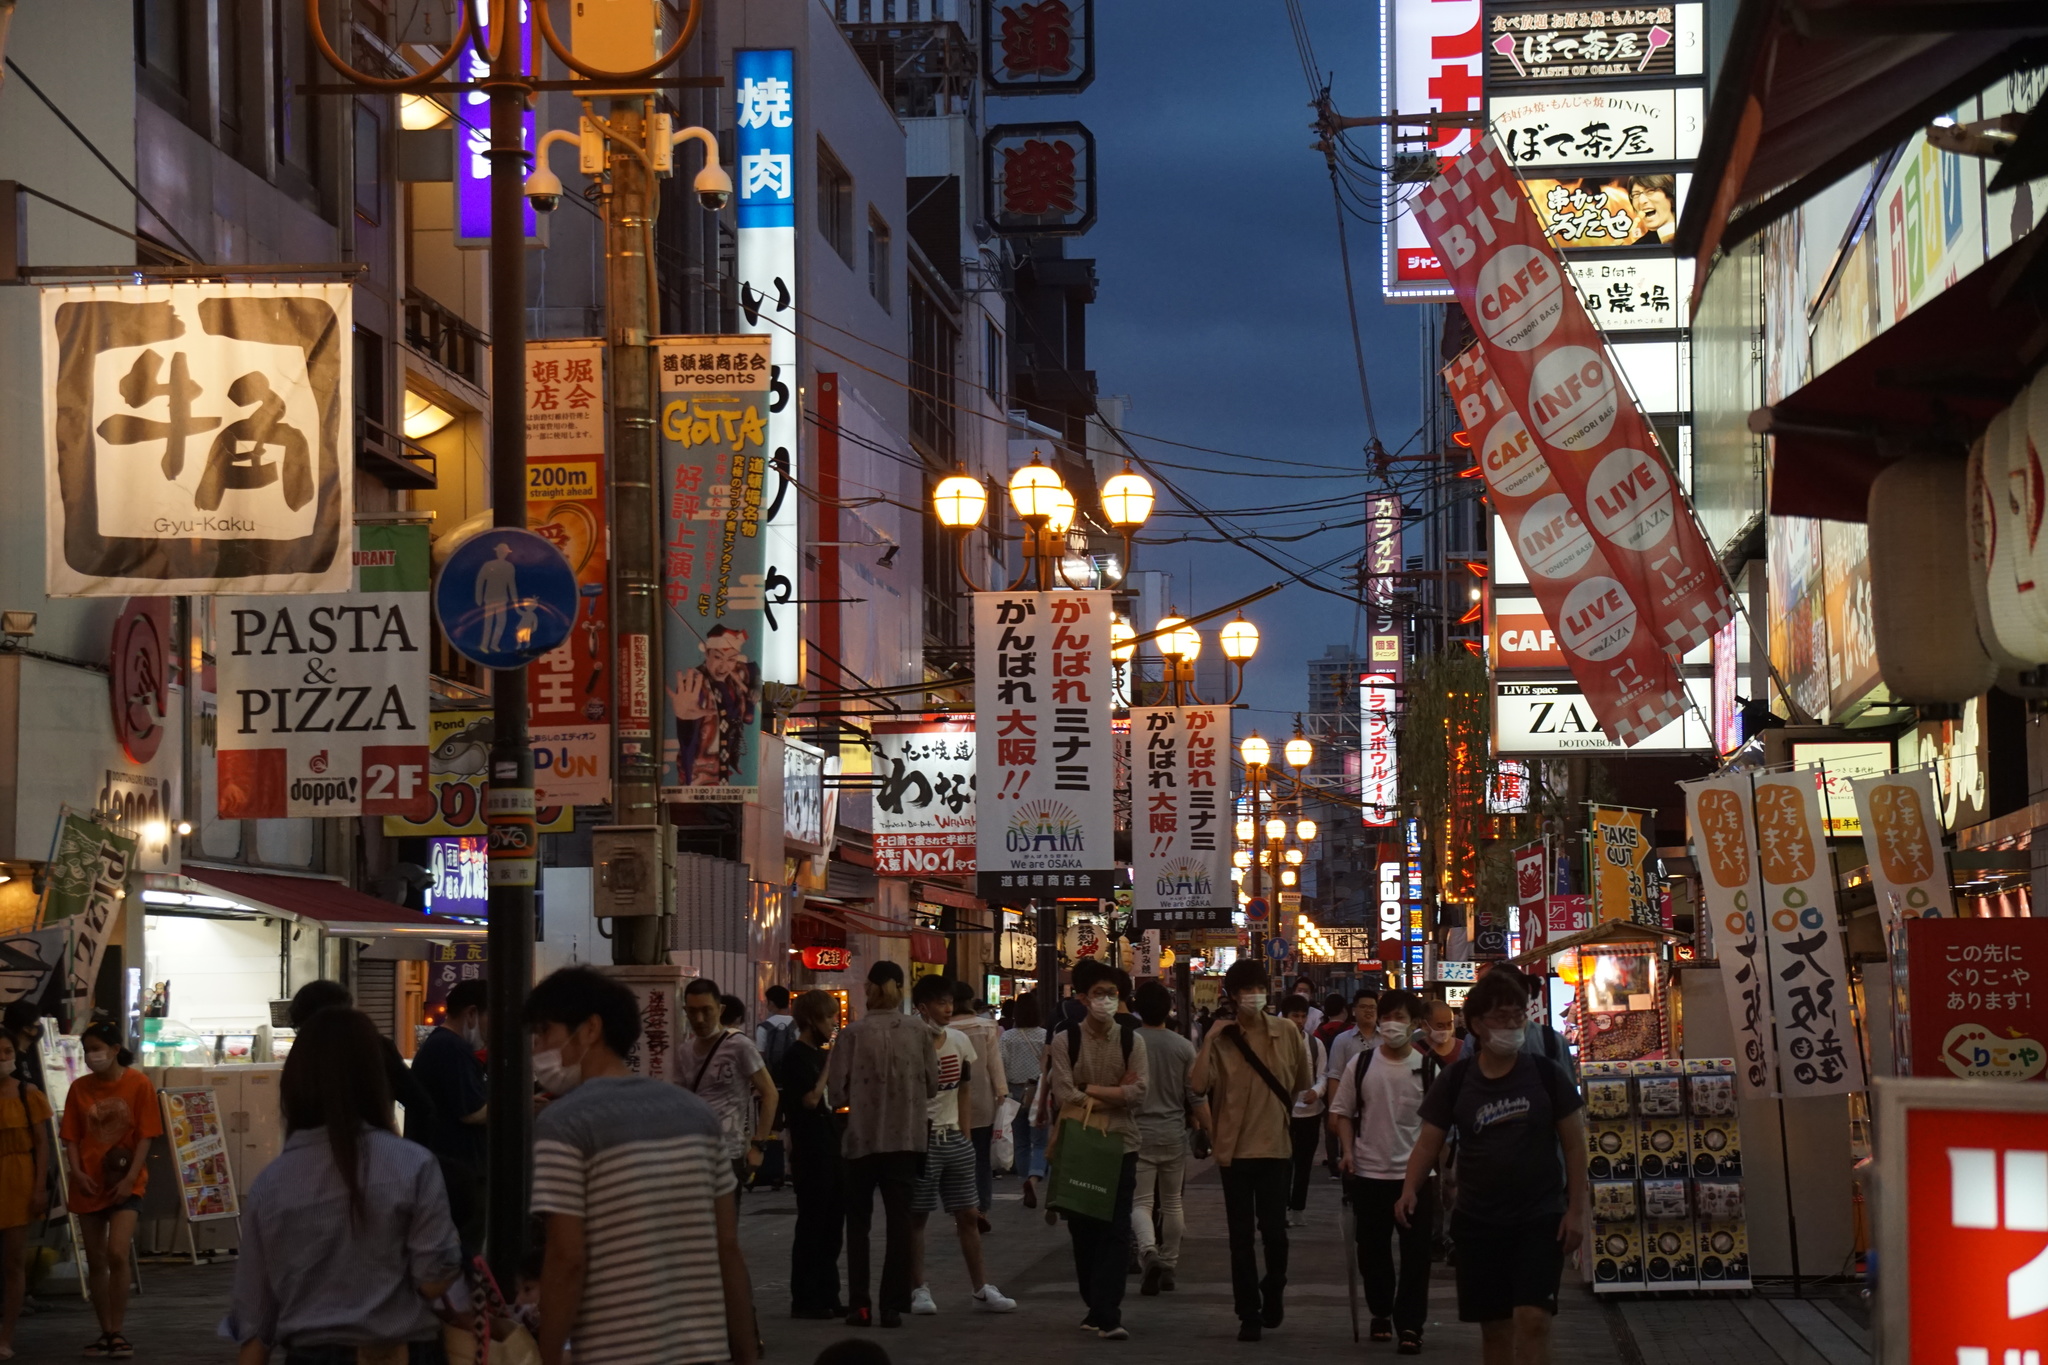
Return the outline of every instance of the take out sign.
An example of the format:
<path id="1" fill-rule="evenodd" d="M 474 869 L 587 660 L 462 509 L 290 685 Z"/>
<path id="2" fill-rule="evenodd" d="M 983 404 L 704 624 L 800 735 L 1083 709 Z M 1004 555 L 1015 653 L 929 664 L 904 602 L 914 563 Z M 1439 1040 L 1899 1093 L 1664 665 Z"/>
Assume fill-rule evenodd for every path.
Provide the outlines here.
<path id="1" fill-rule="evenodd" d="M 1495 667 L 1499 669 L 1562 669 L 1568 665 L 1554 632 L 1533 599 L 1496 601 L 1490 645 Z"/>

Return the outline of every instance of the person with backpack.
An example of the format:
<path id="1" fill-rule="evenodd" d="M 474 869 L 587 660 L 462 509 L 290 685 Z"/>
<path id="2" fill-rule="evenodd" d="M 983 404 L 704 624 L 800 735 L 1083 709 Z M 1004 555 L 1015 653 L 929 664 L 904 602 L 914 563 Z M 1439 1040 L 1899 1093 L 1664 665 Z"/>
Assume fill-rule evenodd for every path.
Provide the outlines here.
<path id="1" fill-rule="evenodd" d="M 1562 1069 L 1576 1089 L 1580 1079 L 1576 1061 L 1561 1035 L 1543 1016 L 1540 1005 L 1547 995 L 1544 979 L 1531 975 L 1524 975 L 1509 967 L 1497 966 L 1490 973 L 1505 973 L 1515 977 L 1531 1003 L 1530 1013 L 1521 1030 L 1521 1049 L 1547 1058 Z M 1473 1056 L 1477 1046 L 1474 1035 L 1468 1032 L 1462 1042 L 1462 1056 Z M 1466 1016 L 1470 1021 L 1469 1005 Z"/>
<path id="2" fill-rule="evenodd" d="M 1407 1163 L 1394 1220 L 1403 1227 L 1428 1228 L 1420 1216 L 1424 1188 L 1451 1129 L 1458 1131 L 1458 1198 L 1452 1221 L 1460 1321 L 1480 1322 L 1486 1361 L 1546 1365 L 1564 1260 L 1585 1241 L 1587 1154 L 1580 1094 L 1560 1065 L 1522 1045 L 1529 1000 L 1519 974 L 1498 968 L 1481 976 L 1466 999 L 1465 1012 L 1479 1049 L 1445 1069 L 1421 1103 L 1421 1130 Z"/>
<path id="3" fill-rule="evenodd" d="M 791 997 L 788 988 L 772 983 L 762 994 L 770 1012 L 756 1028 L 754 1038 L 756 1047 L 771 1078 L 780 1077 L 782 1062 L 798 1040 L 798 1027 L 790 1011 Z M 788 1121 L 787 1112 L 779 1112 L 772 1117 L 760 1168 L 754 1175 L 753 1183 L 756 1188 L 766 1185 L 779 1192 L 788 1176 L 788 1154 L 781 1134 Z"/>
<path id="4" fill-rule="evenodd" d="M 1240 1322 L 1239 1341 L 1260 1341 L 1263 1329 L 1282 1325 L 1289 1250 L 1285 1217 L 1290 1185 L 1292 1148 L 1291 1119 L 1295 1097 L 1314 1084 L 1301 1028 L 1264 1010 L 1271 978 L 1264 964 L 1247 957 L 1233 963 L 1224 976 L 1224 997 L 1213 1025 L 1204 1038 L 1190 1077 L 1191 1088 L 1209 1096 L 1213 1152 L 1225 1201 L 1234 1304 Z M 1254 1224 L 1264 1249 L 1266 1273 L 1262 1281 L 1253 1244 Z"/>
<path id="5" fill-rule="evenodd" d="M 1081 1324 L 1107 1342 L 1129 1339 L 1120 1316 L 1125 1291 L 1127 1250 L 1141 1141 L 1138 1116 L 1148 1092 L 1148 1055 L 1134 1018 L 1119 1013 L 1128 977 L 1094 958 L 1085 958 L 1073 969 L 1073 985 L 1087 1012 L 1083 1021 L 1060 1028 L 1049 1045 L 1047 1083 L 1055 1110 L 1055 1129 L 1061 1120 L 1082 1117 L 1091 1101 L 1100 1110 L 1109 1132 L 1122 1140 L 1124 1156 L 1117 1180 L 1112 1214 L 1106 1221 L 1069 1212 L 1067 1216 L 1077 1276 L 1088 1311 Z"/>
<path id="6" fill-rule="evenodd" d="M 1370 1340 L 1389 1341 L 1399 1334 L 1398 1354 L 1420 1354 L 1428 1304 L 1435 1184 L 1429 1179 L 1420 1188 L 1413 1227 L 1395 1223 L 1394 1209 L 1401 1196 L 1408 1160 L 1421 1130 L 1421 1103 L 1444 1066 L 1434 1054 L 1415 1045 L 1416 1022 L 1423 1014 L 1422 1002 L 1408 991 L 1388 990 L 1377 999 L 1377 1047 L 1359 1051 L 1333 1086 L 1330 1097 L 1331 1126 L 1337 1137 L 1346 1198 L 1352 1209 L 1365 1293 L 1371 1314 Z M 1398 1238 L 1398 1266 L 1392 1250 Z"/>

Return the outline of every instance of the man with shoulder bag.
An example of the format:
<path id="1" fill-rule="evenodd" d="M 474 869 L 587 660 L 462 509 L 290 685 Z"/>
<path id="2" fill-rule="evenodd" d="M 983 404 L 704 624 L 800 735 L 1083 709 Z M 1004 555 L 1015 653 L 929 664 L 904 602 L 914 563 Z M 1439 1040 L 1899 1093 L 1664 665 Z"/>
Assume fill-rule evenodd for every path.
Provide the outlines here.
<path id="1" fill-rule="evenodd" d="M 1291 1119 L 1295 1098 L 1315 1084 L 1304 1036 L 1299 1026 L 1264 1012 L 1270 979 L 1263 964 L 1242 958 L 1231 965 L 1224 979 L 1224 1011 L 1205 1037 L 1191 1073 L 1190 1087 L 1209 1098 L 1213 1149 L 1225 1200 L 1235 1309 L 1241 1324 L 1238 1341 L 1259 1341 L 1263 1328 L 1281 1326 L 1289 1249 L 1286 1217 L 1292 1171 Z M 1265 1277 L 1261 1279 L 1253 1239 L 1255 1223 L 1265 1254 Z"/>

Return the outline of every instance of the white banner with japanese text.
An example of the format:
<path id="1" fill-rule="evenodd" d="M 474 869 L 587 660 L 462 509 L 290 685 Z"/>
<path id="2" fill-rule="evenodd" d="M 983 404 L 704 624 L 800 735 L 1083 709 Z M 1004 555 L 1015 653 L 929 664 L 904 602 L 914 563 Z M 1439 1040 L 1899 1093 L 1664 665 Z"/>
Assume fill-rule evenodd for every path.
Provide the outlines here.
<path id="1" fill-rule="evenodd" d="M 1931 768 L 1851 780 L 1881 923 L 1889 930 L 1897 920 L 1925 917 L 1954 918 L 1955 906 Z"/>
<path id="2" fill-rule="evenodd" d="M 1193 705 L 1178 707 L 1138 708 L 1131 711 L 1133 811 L 1132 816 L 1132 868 L 1136 927 L 1143 930 L 1228 927 L 1235 898 L 1229 860 L 1232 844 L 1229 832 L 1231 752 L 1231 718 L 1228 706 Z"/>
<path id="3" fill-rule="evenodd" d="M 1836 900 L 1834 872 L 1819 813 L 1813 769 L 1754 775 L 1754 801 L 1764 922 L 1776 1024 L 1780 1088 L 1787 1098 L 1848 1093 L 1866 1088 L 1861 1053 L 1852 1018 L 1843 939 Z"/>
<path id="4" fill-rule="evenodd" d="M 1761 898 L 1749 776 L 1736 774 L 1681 785 L 1685 791 L 1691 842 L 1701 867 L 1705 912 L 1709 920 L 1735 1040 L 1737 1083 L 1743 1097 L 1763 1097 L 1775 1094 L 1774 1063 L 1770 1040 L 1771 1000 L 1768 975 L 1757 923 Z"/>
<path id="5" fill-rule="evenodd" d="M 348 591 L 354 503 L 351 291 L 347 284 L 205 284 L 46 287 L 41 300 L 47 593 L 55 597 Z"/>
<path id="6" fill-rule="evenodd" d="M 1111 656 L 1112 593 L 1104 591 L 1024 592 L 983 592 L 974 595 L 977 799 L 976 861 L 978 894 L 994 903 L 1016 904 L 1031 899 L 1084 898 L 1109 895 L 1115 883 Z"/>
<path id="7" fill-rule="evenodd" d="M 876 721 L 873 732 L 875 743 L 872 830 L 876 874 L 883 876 L 901 876 L 965 874 L 975 871 L 976 811 L 975 736 L 972 716 L 914 721 Z"/>

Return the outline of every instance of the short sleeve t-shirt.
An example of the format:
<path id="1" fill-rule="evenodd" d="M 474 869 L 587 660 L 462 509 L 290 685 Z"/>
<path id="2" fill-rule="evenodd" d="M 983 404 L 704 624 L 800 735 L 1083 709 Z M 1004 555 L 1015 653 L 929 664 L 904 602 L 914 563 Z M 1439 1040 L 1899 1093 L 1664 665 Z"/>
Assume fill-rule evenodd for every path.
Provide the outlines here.
<path id="1" fill-rule="evenodd" d="M 462 1118 L 484 1108 L 489 1098 L 484 1071 L 467 1041 L 453 1029 L 437 1027 L 420 1046 L 411 1064 L 412 1074 L 433 1102 L 431 1111 L 422 1115 L 406 1113 L 406 1136 L 441 1157 L 461 1162 L 478 1174 L 484 1170 L 487 1151 L 487 1129 L 482 1123 L 464 1123 Z"/>
<path id="2" fill-rule="evenodd" d="M 154 1089 L 141 1070 L 127 1066 L 110 1080 L 91 1074 L 79 1077 L 69 1088 L 60 1132 L 63 1139 L 76 1145 L 79 1167 L 99 1185 L 98 1193 L 90 1193 L 80 1187 L 69 1190 L 68 1205 L 75 1212 L 99 1212 L 115 1206 L 114 1187 L 123 1175 L 105 1176 L 109 1152 L 118 1148 L 132 1155 L 142 1137 L 161 1138 L 164 1130 Z M 147 1173 L 144 1169 L 137 1173 L 132 1192 L 139 1197 L 147 1190 Z"/>
<path id="3" fill-rule="evenodd" d="M 1492 1080 L 1481 1071 L 1476 1057 L 1461 1060 L 1442 1073 L 1421 1105 L 1421 1119 L 1440 1128 L 1458 1130 L 1458 1215 L 1488 1224 L 1511 1224 L 1565 1212 L 1565 1174 L 1556 1124 L 1579 1110 L 1583 1102 L 1563 1070 L 1549 1059 L 1522 1052 L 1507 1075 Z"/>
<path id="4" fill-rule="evenodd" d="M 730 1360 L 715 1202 L 736 1189 L 736 1177 L 723 1151 L 720 1121 L 698 1097 L 665 1082 L 633 1077 L 588 1080 L 545 1108 L 536 1119 L 532 1206 L 536 1214 L 562 1214 L 583 1219 L 587 1258 L 583 1301 L 569 1339 L 577 1365 L 669 1365 Z"/>
<path id="5" fill-rule="evenodd" d="M 755 1093 L 752 1077 L 765 1066 L 756 1045 L 742 1033 L 728 1032 L 714 1041 L 716 1047 L 708 1059 L 699 1048 L 699 1040 L 692 1036 L 676 1061 L 677 1073 L 687 1088 L 703 1099 L 720 1121 L 726 1159 L 745 1157 L 755 1129 Z"/>
<path id="6" fill-rule="evenodd" d="M 979 1060 L 971 1040 L 957 1030 L 946 1028 L 938 1044 L 939 1076 L 939 1092 L 929 1100 L 928 1111 L 929 1122 L 936 1127 L 960 1127 L 960 1094 L 967 1067 Z"/>
<path id="7" fill-rule="evenodd" d="M 1331 1113 L 1353 1119 L 1352 1174 L 1368 1180 L 1404 1180 L 1408 1158 L 1420 1134 L 1422 1102 L 1425 1094 L 1420 1075 L 1425 1061 L 1420 1049 L 1412 1049 L 1403 1061 L 1390 1061 L 1382 1050 L 1370 1049 L 1357 1053 L 1340 1078 L 1330 1103 Z"/>

